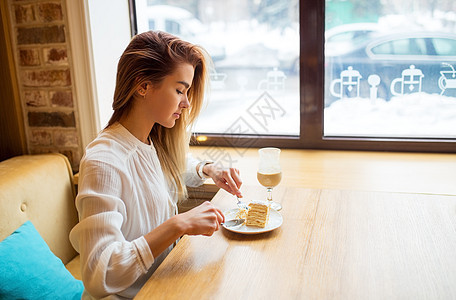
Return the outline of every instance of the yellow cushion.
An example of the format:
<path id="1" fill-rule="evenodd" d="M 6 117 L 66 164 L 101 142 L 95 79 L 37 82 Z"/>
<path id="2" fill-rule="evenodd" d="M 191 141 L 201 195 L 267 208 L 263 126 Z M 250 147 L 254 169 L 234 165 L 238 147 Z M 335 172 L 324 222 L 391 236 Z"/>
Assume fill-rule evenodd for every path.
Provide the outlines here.
<path id="1" fill-rule="evenodd" d="M 78 220 L 74 202 L 75 195 L 73 183 L 73 175 L 67 158 L 60 154 L 44 154 L 42 155 L 27 155 L 15 157 L 0 163 L 0 241 L 4 239 L 28 220 L 32 222 L 51 250 L 65 264 L 75 257 L 76 253 L 69 241 L 69 232 Z"/>
<path id="2" fill-rule="evenodd" d="M 65 265 L 65 266 L 67 269 L 76 279 L 81 280 L 82 280 L 82 278 L 80 266 L 80 256 L 78 255 Z"/>

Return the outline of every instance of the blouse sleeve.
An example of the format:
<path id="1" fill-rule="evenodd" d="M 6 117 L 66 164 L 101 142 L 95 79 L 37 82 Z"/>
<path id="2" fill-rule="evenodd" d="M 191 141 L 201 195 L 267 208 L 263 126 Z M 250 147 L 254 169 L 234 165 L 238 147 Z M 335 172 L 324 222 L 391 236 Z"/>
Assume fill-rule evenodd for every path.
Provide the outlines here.
<path id="1" fill-rule="evenodd" d="M 131 286 L 139 277 L 147 272 L 154 262 L 154 257 L 143 235 L 132 241 L 127 241 L 121 231 L 122 225 L 126 216 L 125 205 L 119 197 L 124 184 L 126 175 L 114 167 L 98 161 L 85 161 L 81 167 L 81 181 L 79 185 L 79 191 L 76 201 L 76 206 L 79 213 L 80 222 L 70 231 L 70 240 L 73 246 L 81 254 L 81 268 L 83 281 L 86 289 L 93 296 L 101 298 L 111 294 L 117 293 Z"/>
<path id="2" fill-rule="evenodd" d="M 187 157 L 187 165 L 185 177 L 184 177 L 186 185 L 190 187 L 195 187 L 200 186 L 204 183 L 205 179 L 202 179 L 197 173 L 196 167 L 200 161 L 194 158 L 192 154 L 188 152 Z"/>

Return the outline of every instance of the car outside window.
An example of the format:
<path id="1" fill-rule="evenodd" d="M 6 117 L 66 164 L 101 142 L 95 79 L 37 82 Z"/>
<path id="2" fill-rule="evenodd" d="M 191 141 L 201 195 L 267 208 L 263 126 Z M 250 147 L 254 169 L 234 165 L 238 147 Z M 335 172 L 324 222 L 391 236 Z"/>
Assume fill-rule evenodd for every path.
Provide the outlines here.
<path id="1" fill-rule="evenodd" d="M 389 55 L 394 54 L 393 42 L 386 42 L 384 43 L 382 43 L 372 48 L 371 50 L 373 54 L 382 55 Z"/>
<path id="2" fill-rule="evenodd" d="M 433 44 L 436 54 L 436 55 L 445 56 L 455 56 L 456 54 L 456 40 L 445 39 L 441 38 L 434 38 L 433 40 Z"/>

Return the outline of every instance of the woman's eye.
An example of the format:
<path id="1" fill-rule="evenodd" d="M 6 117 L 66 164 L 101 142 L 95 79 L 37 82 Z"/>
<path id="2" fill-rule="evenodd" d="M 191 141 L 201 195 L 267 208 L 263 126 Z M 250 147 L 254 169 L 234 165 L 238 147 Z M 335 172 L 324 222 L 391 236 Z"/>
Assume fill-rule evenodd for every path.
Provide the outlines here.
<path id="1" fill-rule="evenodd" d="M 183 94 L 184 93 L 179 90 L 177 88 L 176 91 L 179 95 Z"/>

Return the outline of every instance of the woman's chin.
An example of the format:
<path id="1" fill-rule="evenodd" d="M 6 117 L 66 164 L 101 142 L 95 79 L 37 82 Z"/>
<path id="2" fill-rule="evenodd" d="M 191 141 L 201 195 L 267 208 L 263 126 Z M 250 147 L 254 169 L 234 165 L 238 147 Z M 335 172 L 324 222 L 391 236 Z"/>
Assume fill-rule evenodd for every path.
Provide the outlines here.
<path id="1" fill-rule="evenodd" d="M 176 122 L 176 120 L 174 120 L 164 123 L 159 124 L 166 128 L 173 128 L 175 126 Z"/>

